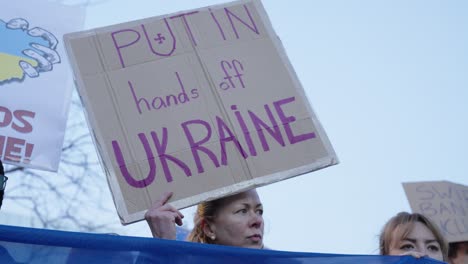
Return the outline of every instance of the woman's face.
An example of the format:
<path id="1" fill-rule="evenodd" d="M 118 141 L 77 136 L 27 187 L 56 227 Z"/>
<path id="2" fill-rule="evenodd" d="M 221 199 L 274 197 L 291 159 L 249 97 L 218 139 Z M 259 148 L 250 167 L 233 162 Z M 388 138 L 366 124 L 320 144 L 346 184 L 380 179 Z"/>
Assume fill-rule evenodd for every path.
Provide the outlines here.
<path id="1" fill-rule="evenodd" d="M 394 237 L 390 244 L 389 255 L 403 255 L 407 254 L 411 252 L 417 252 L 421 254 L 437 260 L 443 261 L 443 256 L 439 242 L 436 239 L 434 235 L 427 227 L 427 226 L 420 222 L 416 222 L 413 228 L 407 236 L 403 238 L 398 238 Z"/>
<path id="2" fill-rule="evenodd" d="M 234 195 L 225 199 L 222 206 L 219 210 L 210 226 L 211 232 L 216 237 L 214 241 L 216 244 L 251 248 L 263 248 L 263 236 L 264 224 L 262 215 L 263 213 L 263 208 L 256 190 L 249 190 L 249 191 Z"/>

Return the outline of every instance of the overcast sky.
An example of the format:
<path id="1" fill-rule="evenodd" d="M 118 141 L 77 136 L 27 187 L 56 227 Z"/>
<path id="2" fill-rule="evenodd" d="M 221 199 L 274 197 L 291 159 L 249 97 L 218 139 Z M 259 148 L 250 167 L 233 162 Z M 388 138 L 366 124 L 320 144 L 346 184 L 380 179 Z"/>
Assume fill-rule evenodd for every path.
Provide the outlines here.
<path id="1" fill-rule="evenodd" d="M 315 111 L 340 160 L 340 164 L 258 189 L 265 209 L 266 232 L 265 241 L 268 247 L 279 250 L 360 254 L 378 254 L 377 236 L 383 224 L 397 212 L 410 210 L 401 182 L 448 180 L 468 186 L 468 1 L 398 0 L 387 1 L 373 0 L 282 1 L 264 0 L 263 4 Z M 227 2 L 223 1 L 175 0 L 171 1 L 153 0 L 100 0 L 88 7 L 85 30 L 153 16 L 157 16 Z M 151 236 L 144 222 L 120 228 L 120 234 Z M 184 210 L 186 221 L 191 222 L 193 208 Z"/>
<path id="2" fill-rule="evenodd" d="M 318 117 L 322 124 L 340 160 L 338 165 L 258 189 L 265 207 L 266 231 L 265 239 L 267 246 L 277 250 L 366 254 L 378 254 L 377 236 L 384 222 L 399 211 L 410 210 L 401 182 L 446 180 L 468 185 L 468 15 L 468 1 L 395 0 L 391 1 L 369 0 L 288 1 L 264 0 L 263 4 Z M 113 0 L 89 6 L 85 25 L 87 29 L 226 2 L 183 0 L 174 1 L 136 0 L 132 2 Z M 122 229 L 130 233 L 149 236 L 150 232 L 143 222 Z M 190 220 L 192 213 L 190 209 L 184 211 Z"/>

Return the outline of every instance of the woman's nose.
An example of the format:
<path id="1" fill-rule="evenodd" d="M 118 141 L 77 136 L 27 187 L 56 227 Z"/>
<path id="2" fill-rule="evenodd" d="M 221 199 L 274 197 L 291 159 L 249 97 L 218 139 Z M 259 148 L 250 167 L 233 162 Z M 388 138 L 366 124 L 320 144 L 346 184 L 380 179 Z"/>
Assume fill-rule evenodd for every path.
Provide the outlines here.
<path id="1" fill-rule="evenodd" d="M 260 228 L 262 226 L 263 222 L 263 218 L 262 216 L 255 213 L 252 217 L 251 220 L 250 226 L 253 227 Z"/>
<path id="2" fill-rule="evenodd" d="M 425 246 L 417 245 L 416 247 L 416 251 L 422 255 L 425 256 L 427 256 L 429 252 L 427 250 Z"/>

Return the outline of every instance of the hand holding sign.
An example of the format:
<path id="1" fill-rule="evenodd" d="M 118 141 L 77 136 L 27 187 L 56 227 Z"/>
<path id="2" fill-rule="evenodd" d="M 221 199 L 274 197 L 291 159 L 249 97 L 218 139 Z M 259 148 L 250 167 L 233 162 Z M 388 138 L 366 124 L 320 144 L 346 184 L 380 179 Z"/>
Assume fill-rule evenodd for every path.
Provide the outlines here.
<path id="1" fill-rule="evenodd" d="M 176 239 L 176 231 L 175 224 L 181 226 L 184 215 L 178 211 L 175 207 L 167 203 L 174 193 L 170 192 L 165 192 L 153 205 L 145 214 L 145 218 L 151 230 L 153 237 L 159 238 L 170 239 Z"/>

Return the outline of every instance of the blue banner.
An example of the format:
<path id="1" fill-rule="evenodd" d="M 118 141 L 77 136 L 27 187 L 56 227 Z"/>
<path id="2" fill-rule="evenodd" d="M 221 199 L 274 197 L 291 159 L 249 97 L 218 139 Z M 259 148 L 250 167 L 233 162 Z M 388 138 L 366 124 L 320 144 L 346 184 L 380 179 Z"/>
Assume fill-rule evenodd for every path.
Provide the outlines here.
<path id="1" fill-rule="evenodd" d="M 279 264 L 283 263 L 302 264 L 393 264 L 437 264 L 442 262 L 426 258 L 416 259 L 409 256 L 400 257 L 394 256 L 360 255 L 327 254 L 248 249 L 214 245 L 149 238 L 122 236 L 107 234 L 95 234 L 17 227 L 0 225 L 0 264 L 15 263 L 64 263 L 68 264 L 81 263 L 87 264 L 100 263 L 129 263 L 133 264 L 154 263 L 199 263 L 208 264 L 215 263 L 232 264 L 236 263 L 249 264 L 268 263 Z"/>

